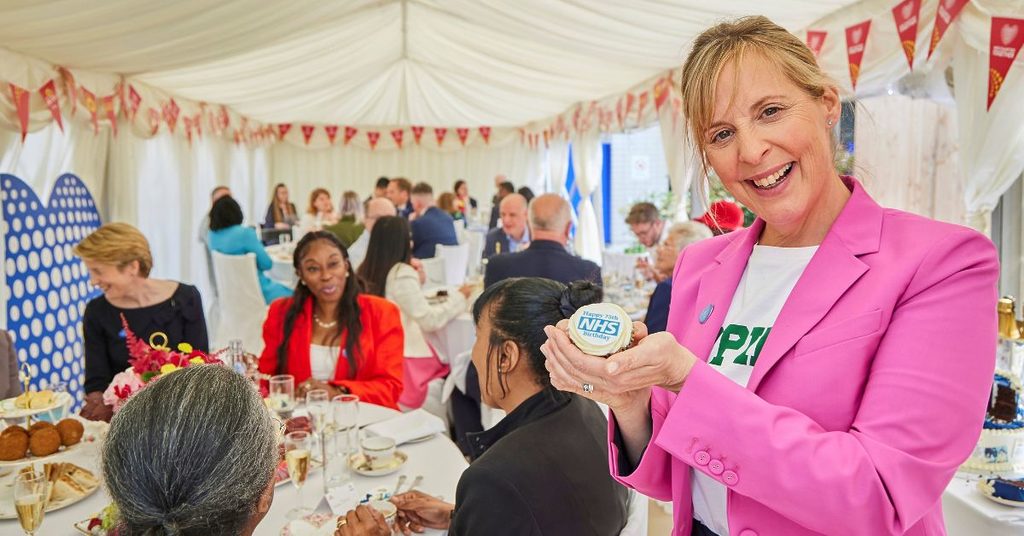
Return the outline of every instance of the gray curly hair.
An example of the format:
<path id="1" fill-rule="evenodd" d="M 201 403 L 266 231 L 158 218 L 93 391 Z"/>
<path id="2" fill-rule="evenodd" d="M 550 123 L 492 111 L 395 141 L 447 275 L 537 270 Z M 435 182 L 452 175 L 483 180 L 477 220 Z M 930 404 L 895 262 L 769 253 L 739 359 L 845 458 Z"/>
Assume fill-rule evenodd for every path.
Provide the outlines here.
<path id="1" fill-rule="evenodd" d="M 235 535 L 241 533 L 257 506 L 277 463 L 276 434 L 271 418 L 258 393 L 245 378 L 225 367 L 217 365 L 199 365 L 180 370 L 162 377 L 131 398 L 113 419 L 102 452 L 103 473 L 110 494 L 120 513 L 120 534 L 146 536 Z"/>

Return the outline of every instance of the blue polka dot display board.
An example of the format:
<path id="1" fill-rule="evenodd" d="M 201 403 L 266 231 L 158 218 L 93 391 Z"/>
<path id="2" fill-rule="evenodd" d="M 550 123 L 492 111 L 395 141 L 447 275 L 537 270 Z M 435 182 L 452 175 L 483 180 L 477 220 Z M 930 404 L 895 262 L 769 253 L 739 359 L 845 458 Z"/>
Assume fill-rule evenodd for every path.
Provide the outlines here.
<path id="1" fill-rule="evenodd" d="M 5 258 L 3 296 L 6 307 L 7 328 L 15 340 L 19 364 L 29 363 L 32 375 L 31 384 L 36 389 L 51 388 L 62 384 L 73 397 L 75 410 L 79 409 L 83 399 L 84 359 L 81 320 L 86 303 L 100 292 L 89 285 L 88 273 L 82 261 L 72 253 L 72 247 L 101 225 L 96 205 L 85 184 L 76 175 L 66 174 L 60 177 L 53 188 L 48 205 L 44 205 L 27 183 L 12 175 L 0 174 L 2 193 L 3 231 Z"/>

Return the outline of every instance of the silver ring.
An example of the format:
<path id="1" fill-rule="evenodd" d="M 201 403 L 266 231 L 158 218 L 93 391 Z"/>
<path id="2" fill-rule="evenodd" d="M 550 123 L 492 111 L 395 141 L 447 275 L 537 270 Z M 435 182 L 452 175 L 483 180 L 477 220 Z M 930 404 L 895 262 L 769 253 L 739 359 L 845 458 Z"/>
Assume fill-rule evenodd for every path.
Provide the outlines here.
<path id="1" fill-rule="evenodd" d="M 589 383 L 583 383 L 582 386 L 582 390 L 587 393 L 591 393 L 595 390 L 594 389 L 593 385 Z"/>

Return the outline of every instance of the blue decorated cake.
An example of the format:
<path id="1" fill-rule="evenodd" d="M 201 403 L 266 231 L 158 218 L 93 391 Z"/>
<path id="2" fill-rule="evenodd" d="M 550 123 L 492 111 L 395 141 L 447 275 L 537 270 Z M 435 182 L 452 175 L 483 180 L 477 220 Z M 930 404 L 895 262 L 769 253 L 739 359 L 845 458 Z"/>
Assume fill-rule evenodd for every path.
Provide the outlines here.
<path id="1" fill-rule="evenodd" d="M 1009 372 L 997 371 L 995 375 L 988 408 L 982 432 L 977 447 L 969 459 L 963 464 L 962 469 L 972 471 L 982 471 L 994 473 L 1007 473 L 1024 472 L 1024 406 L 1022 406 L 1022 386 L 1019 380 Z"/>
<path id="2" fill-rule="evenodd" d="M 987 479 L 979 482 L 978 487 L 982 494 L 1001 503 L 1024 507 L 1024 480 L 999 478 L 997 479 Z"/>

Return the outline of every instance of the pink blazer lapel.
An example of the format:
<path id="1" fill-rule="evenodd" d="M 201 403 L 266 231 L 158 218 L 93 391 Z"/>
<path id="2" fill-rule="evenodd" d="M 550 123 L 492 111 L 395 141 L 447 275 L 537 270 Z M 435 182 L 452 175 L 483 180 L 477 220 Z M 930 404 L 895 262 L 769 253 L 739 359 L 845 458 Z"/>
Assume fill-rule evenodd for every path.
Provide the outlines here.
<path id="1" fill-rule="evenodd" d="M 836 303 L 869 268 L 858 256 L 878 251 L 883 213 L 883 209 L 868 196 L 861 185 L 851 178 L 843 178 L 852 191 L 850 198 L 801 276 L 781 311 L 755 365 L 747 387 L 754 392 L 774 366 L 800 339 L 820 322 Z"/>

